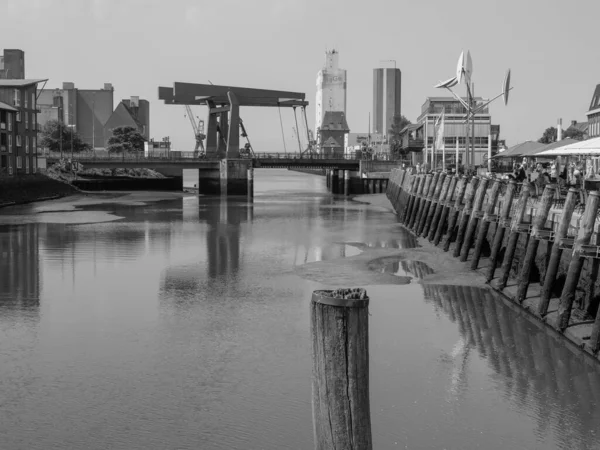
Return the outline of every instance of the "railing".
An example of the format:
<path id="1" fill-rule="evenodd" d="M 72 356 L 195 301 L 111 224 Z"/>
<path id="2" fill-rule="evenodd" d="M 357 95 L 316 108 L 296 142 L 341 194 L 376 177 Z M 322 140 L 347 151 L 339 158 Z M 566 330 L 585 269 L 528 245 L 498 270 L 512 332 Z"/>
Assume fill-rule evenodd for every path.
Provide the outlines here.
<path id="1" fill-rule="evenodd" d="M 147 156 L 142 152 L 114 153 L 103 151 L 92 152 L 90 151 L 75 153 L 71 157 L 71 153 L 69 149 L 64 149 L 62 153 L 45 151 L 39 153 L 39 156 L 44 156 L 49 159 L 71 159 L 78 161 L 100 162 L 111 161 L 179 161 L 183 162 L 202 161 L 216 161 L 220 158 L 209 158 L 205 156 L 200 156 L 195 152 L 152 152 Z M 276 152 L 272 153 L 256 153 L 252 156 L 247 154 L 239 156 L 241 159 L 268 160 L 276 159 L 287 160 L 310 161 L 319 160 L 336 161 L 340 160 L 355 161 L 401 161 L 401 159 L 389 157 L 382 157 L 366 155 L 359 157 L 353 154 L 338 154 L 334 155 L 326 154 L 313 154 L 285 153 Z"/>

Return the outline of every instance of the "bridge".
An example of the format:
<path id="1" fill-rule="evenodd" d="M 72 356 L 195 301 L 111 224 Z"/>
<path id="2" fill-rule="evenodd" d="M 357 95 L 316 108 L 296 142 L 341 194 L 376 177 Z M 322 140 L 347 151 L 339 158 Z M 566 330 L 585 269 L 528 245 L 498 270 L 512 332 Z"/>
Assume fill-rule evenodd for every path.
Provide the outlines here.
<path id="1" fill-rule="evenodd" d="M 90 153 L 73 155 L 72 161 L 81 163 L 85 168 L 107 168 L 111 169 L 118 168 L 149 168 L 167 174 L 184 169 L 212 169 L 218 167 L 220 159 L 216 158 L 198 158 L 197 153 L 191 152 L 162 153 L 145 156 L 142 152 L 127 154 L 108 153 L 101 155 L 97 155 Z M 359 171 L 362 159 L 357 159 L 349 156 L 333 157 L 326 155 L 314 154 L 304 155 L 296 153 L 254 153 L 252 157 L 241 157 L 236 159 L 250 162 L 252 168 L 298 168 L 331 169 Z M 52 153 L 47 155 L 47 163 L 58 162 L 61 158 L 59 153 Z"/>

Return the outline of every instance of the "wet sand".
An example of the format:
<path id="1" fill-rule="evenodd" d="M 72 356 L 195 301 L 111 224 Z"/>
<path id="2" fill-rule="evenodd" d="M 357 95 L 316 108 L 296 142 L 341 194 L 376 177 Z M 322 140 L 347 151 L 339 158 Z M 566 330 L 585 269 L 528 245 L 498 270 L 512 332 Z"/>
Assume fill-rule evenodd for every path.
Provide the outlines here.
<path id="1" fill-rule="evenodd" d="M 157 192 L 143 191 L 128 193 L 117 191 L 107 191 L 100 193 L 88 193 L 59 198 L 59 199 L 7 207 L 0 212 L 0 225 L 17 225 L 33 223 L 51 223 L 74 224 L 108 222 L 122 219 L 122 217 L 106 211 L 87 211 L 81 208 L 99 205 L 109 205 L 144 206 L 151 203 L 185 197 L 191 195 L 181 192 Z"/>

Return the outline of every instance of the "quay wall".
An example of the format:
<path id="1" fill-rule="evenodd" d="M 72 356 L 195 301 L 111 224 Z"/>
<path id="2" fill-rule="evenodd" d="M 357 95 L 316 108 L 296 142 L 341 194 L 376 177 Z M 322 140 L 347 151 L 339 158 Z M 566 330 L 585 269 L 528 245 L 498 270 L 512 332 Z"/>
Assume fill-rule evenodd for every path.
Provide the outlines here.
<path id="1" fill-rule="evenodd" d="M 572 343 L 585 353 L 598 359 L 600 347 L 600 276 L 600 240 L 598 212 L 599 196 L 593 192 L 585 195 L 581 192 L 561 193 L 554 184 L 546 187 L 543 192 L 537 192 L 531 186 L 513 183 L 514 194 L 511 199 L 507 193 L 509 182 L 481 177 L 468 178 L 447 174 L 413 174 L 408 170 L 392 169 L 386 193 L 401 223 L 417 235 L 450 252 L 469 270 L 475 270 L 485 276 L 490 286 L 503 295 L 505 299 Z M 561 230 L 567 230 L 565 236 L 561 235 Z"/>

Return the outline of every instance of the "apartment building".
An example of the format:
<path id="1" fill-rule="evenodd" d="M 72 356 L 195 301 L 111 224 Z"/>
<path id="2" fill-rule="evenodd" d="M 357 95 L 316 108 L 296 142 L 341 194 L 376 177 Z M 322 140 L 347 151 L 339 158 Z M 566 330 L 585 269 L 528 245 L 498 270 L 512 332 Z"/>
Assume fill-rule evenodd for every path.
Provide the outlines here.
<path id="1" fill-rule="evenodd" d="M 38 137 L 39 127 L 37 121 L 38 108 L 37 103 L 37 90 L 38 84 L 48 81 L 43 79 L 0 79 L 0 173 L 4 172 L 9 175 L 23 175 L 35 173 L 37 169 Z"/>

